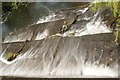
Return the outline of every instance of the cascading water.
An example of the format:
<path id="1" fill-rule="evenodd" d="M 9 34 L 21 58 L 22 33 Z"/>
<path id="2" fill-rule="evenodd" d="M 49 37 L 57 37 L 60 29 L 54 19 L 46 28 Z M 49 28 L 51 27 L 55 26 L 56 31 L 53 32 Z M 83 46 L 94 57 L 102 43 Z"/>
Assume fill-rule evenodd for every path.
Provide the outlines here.
<path id="1" fill-rule="evenodd" d="M 87 8 L 81 9 L 77 8 L 77 9 L 70 10 L 70 12 L 75 12 L 78 17 L 76 21 L 76 23 L 72 24 L 69 30 L 63 34 L 58 33 L 60 28 L 63 24 L 64 18 L 65 20 L 66 16 L 63 11 L 61 15 L 59 13 L 50 15 L 51 17 L 47 16 L 45 19 L 41 19 L 36 25 L 33 25 L 28 27 L 22 28 L 10 34 L 4 39 L 3 46 L 3 52 L 1 53 L 0 60 L 0 76 L 9 76 L 30 77 L 117 77 L 118 73 L 117 57 L 118 53 L 117 46 L 115 46 L 113 41 L 114 37 L 110 30 L 107 29 L 107 27 L 100 16 L 101 12 L 94 13 L 90 12 L 89 7 Z M 28 42 L 26 42 L 25 46 L 21 52 L 21 54 L 17 56 L 17 58 L 11 62 L 7 61 L 7 54 L 10 52 L 15 52 L 19 50 L 26 40 L 31 40 Z M 69 10 L 64 11 L 69 13 Z M 91 16 L 90 14 L 88 15 L 87 13 L 91 13 Z M 109 52 L 111 55 L 113 56 L 109 56 Z"/>

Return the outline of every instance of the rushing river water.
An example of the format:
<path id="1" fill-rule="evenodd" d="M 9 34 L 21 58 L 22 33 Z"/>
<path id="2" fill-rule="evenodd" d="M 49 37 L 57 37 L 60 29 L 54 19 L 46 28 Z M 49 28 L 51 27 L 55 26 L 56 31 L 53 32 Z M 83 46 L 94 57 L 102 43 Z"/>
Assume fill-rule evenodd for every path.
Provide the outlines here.
<path id="1" fill-rule="evenodd" d="M 72 9 L 60 10 L 61 8 L 65 8 L 70 7 L 69 3 L 45 3 L 41 5 L 44 6 L 45 11 L 43 11 L 43 14 L 36 10 L 37 12 L 33 11 L 30 7 L 29 9 L 33 12 L 30 12 L 30 14 L 34 13 L 38 14 L 35 18 L 31 17 L 30 20 L 31 21 L 23 20 L 22 21 L 23 15 L 21 19 L 19 15 L 20 23 L 17 23 L 17 25 L 21 24 L 21 26 L 28 26 L 26 27 L 22 27 L 18 29 L 13 32 L 9 33 L 9 35 L 4 38 L 3 45 L 3 51 L 0 55 L 0 76 L 9 76 L 30 77 L 118 77 L 118 47 L 113 40 L 115 38 L 111 31 L 109 30 L 107 25 L 106 24 L 103 20 L 106 16 L 105 14 L 103 18 L 103 13 L 105 13 L 105 9 L 104 11 L 92 12 L 90 8 L 91 8 L 91 5 L 88 6 L 84 8 L 77 7 Z M 68 18 L 68 22 L 70 20 L 73 15 L 77 15 L 76 22 L 70 26 L 69 30 L 61 35 L 59 31 L 65 19 Z M 9 52 L 14 53 L 20 49 L 21 45 L 25 45 L 21 52 L 20 51 L 21 54 L 17 56 L 15 60 L 11 61 L 7 61 L 7 56 Z M 41 3 L 34 3 L 35 6 L 32 8 L 38 8 Z M 57 7 L 53 9 L 54 8 L 48 7 L 51 5 L 57 5 Z M 3 25 L 8 25 L 9 21 L 7 22 Z M 15 29 L 17 28 L 12 27 L 11 29 Z M 107 15 L 107 17 L 108 17 L 112 15 Z M 25 41 L 29 41 L 27 42 L 25 44 Z M 47 6 L 45 5 L 48 4 Z M 55 12 L 52 11 L 57 11 Z M 43 16 L 44 13 L 44 18 Z"/>
<path id="2" fill-rule="evenodd" d="M 15 10 L 11 13 L 11 12 L 5 16 L 7 16 L 7 18 L 5 18 L 5 22 L 2 24 L 3 28 L 3 36 L 4 38 L 7 34 L 8 36 L 8 33 L 20 28 L 23 27 L 34 24 L 40 21 L 39 19 L 44 18 L 46 17 L 44 16 L 47 16 L 51 14 L 55 14 L 53 13 L 55 12 L 62 9 L 66 8 L 73 7 L 77 6 L 81 4 L 82 5 L 86 3 L 82 2 L 84 3 L 73 3 L 65 2 L 67 3 L 59 2 L 40 2 L 36 3 L 32 3 L 26 7 L 20 7 L 19 9 Z M 5 4 L 4 2 L 3 4 Z"/>

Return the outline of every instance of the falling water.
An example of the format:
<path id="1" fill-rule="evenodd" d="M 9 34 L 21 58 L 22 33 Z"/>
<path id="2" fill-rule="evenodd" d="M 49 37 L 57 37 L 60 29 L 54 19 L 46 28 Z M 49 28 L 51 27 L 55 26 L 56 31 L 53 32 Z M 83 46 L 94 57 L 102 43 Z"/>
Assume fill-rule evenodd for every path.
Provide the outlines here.
<path id="1" fill-rule="evenodd" d="M 73 24 L 68 31 L 63 34 L 58 33 L 59 29 L 63 24 L 66 15 L 63 14 L 61 15 L 53 13 L 43 19 L 43 18 L 38 21 L 36 25 L 34 25 L 22 28 L 14 32 L 9 34 L 4 40 L 3 45 L 3 51 L 0 57 L 0 64 L 3 66 L 0 66 L 0 76 L 9 76 L 30 77 L 117 77 L 118 73 L 117 69 L 118 71 L 117 59 L 114 60 L 114 57 L 117 57 L 117 49 L 114 42 L 113 41 L 114 37 L 110 30 L 109 30 L 104 22 L 103 22 L 99 12 L 95 13 L 94 15 L 88 16 L 88 17 L 83 14 L 85 14 L 89 12 L 89 8 L 86 8 L 82 9 L 75 9 L 72 11 L 77 12 L 78 15 L 82 15 L 77 19 L 77 23 Z M 20 49 L 20 45 L 24 45 L 23 41 L 27 41 L 25 40 L 30 40 L 30 42 L 26 42 L 25 47 L 21 52 L 21 54 L 14 60 L 10 62 L 6 60 L 7 58 L 7 54 L 10 52 L 14 52 Z M 108 52 L 109 54 L 111 49 L 112 49 L 112 57 L 108 56 Z M 56 16 L 60 16 L 59 18 Z M 74 35 L 70 35 L 73 34 L 74 32 Z M 55 37 L 50 37 L 53 36 Z"/>

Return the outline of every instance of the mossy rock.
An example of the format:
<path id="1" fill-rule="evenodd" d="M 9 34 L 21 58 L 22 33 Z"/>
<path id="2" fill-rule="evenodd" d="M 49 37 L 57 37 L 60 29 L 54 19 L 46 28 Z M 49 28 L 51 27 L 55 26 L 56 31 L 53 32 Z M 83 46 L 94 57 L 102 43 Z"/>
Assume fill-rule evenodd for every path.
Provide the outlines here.
<path id="1" fill-rule="evenodd" d="M 76 19 L 76 15 L 70 15 L 68 19 L 65 19 L 66 25 L 68 26 L 74 23 Z"/>
<path id="2" fill-rule="evenodd" d="M 74 33 L 69 33 L 70 36 L 74 36 L 75 35 L 75 31 Z"/>
<path id="3" fill-rule="evenodd" d="M 11 61 L 15 59 L 18 55 L 17 53 L 8 53 L 7 58 L 8 58 L 7 61 Z"/>

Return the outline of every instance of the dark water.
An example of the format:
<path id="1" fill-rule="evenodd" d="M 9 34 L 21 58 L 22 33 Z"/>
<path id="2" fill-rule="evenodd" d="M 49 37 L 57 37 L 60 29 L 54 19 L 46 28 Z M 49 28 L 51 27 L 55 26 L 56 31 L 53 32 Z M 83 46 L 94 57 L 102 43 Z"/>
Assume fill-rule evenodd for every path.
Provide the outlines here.
<path id="1" fill-rule="evenodd" d="M 85 4 L 86 4 L 85 2 L 77 3 L 73 2 L 75 3 L 69 2 L 36 2 L 32 3 L 29 3 L 31 4 L 26 7 L 20 7 L 16 10 L 15 10 L 10 14 L 8 16 L 7 20 L 2 24 L 3 28 L 3 38 L 7 35 L 8 35 L 9 32 L 13 32 L 12 31 L 20 28 L 23 27 L 36 23 L 38 20 L 44 16 L 48 16 L 48 15 L 53 13 L 61 9 L 73 7 L 78 6 Z M 7 3 L 2 3 L 5 4 Z"/>

